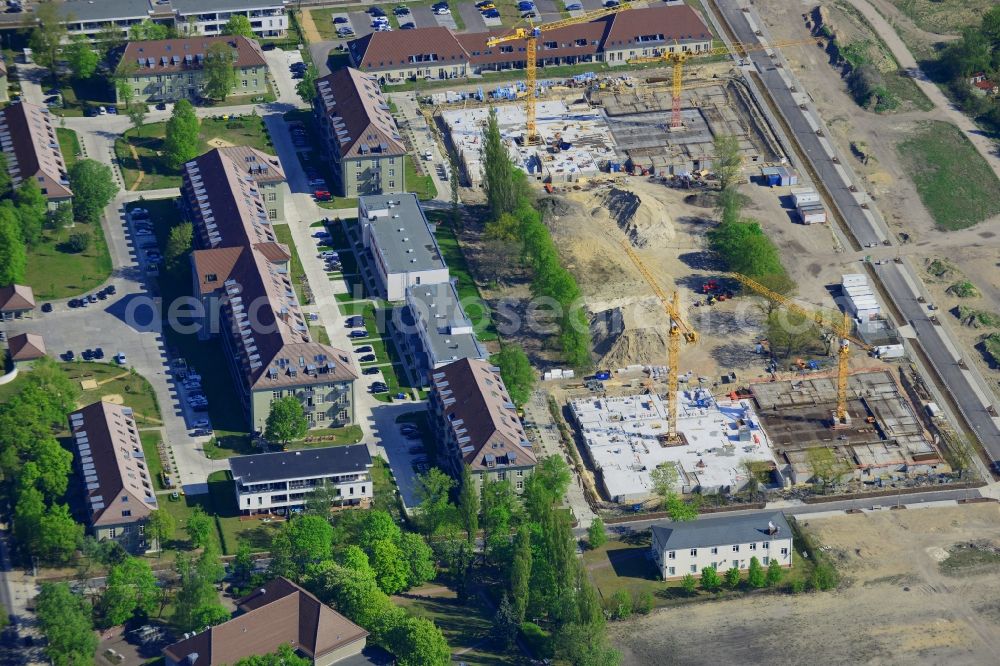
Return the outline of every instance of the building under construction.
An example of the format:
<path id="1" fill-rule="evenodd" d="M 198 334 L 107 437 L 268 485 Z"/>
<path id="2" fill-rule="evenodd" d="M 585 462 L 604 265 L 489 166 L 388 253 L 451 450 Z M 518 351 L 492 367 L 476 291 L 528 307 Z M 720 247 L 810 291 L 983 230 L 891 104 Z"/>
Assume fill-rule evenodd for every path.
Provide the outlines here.
<path id="1" fill-rule="evenodd" d="M 849 376 L 848 399 L 849 425 L 831 429 L 831 415 L 837 404 L 837 377 L 817 377 L 754 384 L 749 388 L 758 407 L 757 412 L 770 437 L 775 456 L 792 484 L 810 483 L 818 479 L 829 482 L 854 480 L 869 483 L 951 471 L 890 371 L 863 371 Z"/>

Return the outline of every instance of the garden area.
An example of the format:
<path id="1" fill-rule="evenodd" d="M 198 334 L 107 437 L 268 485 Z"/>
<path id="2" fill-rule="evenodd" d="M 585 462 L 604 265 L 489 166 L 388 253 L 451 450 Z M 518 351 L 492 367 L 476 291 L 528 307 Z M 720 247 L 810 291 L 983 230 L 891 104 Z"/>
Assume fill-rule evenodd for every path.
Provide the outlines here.
<path id="1" fill-rule="evenodd" d="M 126 189 L 133 190 L 143 190 L 179 187 L 181 183 L 180 171 L 169 166 L 163 154 L 166 122 L 157 122 L 130 129 L 115 142 L 115 154 L 120 164 Z M 262 118 L 255 115 L 233 117 L 229 115 L 202 119 L 200 129 L 200 154 L 217 147 L 234 146 L 249 146 L 273 154 L 273 147 Z"/>
<path id="2" fill-rule="evenodd" d="M 73 130 L 57 126 L 56 131 L 57 138 L 67 169 L 71 168 L 81 155 L 81 149 L 79 139 L 77 133 Z"/>
<path id="3" fill-rule="evenodd" d="M 93 289 L 105 282 L 112 272 L 112 264 L 101 224 L 78 223 L 73 226 L 56 229 L 45 229 L 38 243 L 29 248 L 25 282 L 32 287 L 37 301 L 65 298 L 81 294 Z M 71 237 L 78 234 L 87 235 L 86 249 L 79 251 L 71 244 Z"/>

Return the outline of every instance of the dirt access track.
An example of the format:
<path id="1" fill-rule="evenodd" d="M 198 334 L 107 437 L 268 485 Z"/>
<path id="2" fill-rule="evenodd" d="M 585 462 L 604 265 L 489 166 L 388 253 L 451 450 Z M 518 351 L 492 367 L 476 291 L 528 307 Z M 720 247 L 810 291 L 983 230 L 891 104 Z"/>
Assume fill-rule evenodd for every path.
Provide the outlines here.
<path id="1" fill-rule="evenodd" d="M 789 595 L 754 595 L 733 601 L 697 603 L 660 611 L 639 620 L 611 625 L 612 639 L 624 654 L 624 665 L 663 663 L 690 664 L 945 664 L 983 664 L 1000 662 L 1000 557 L 995 550 L 981 559 L 948 555 L 956 544 L 990 541 L 993 548 L 1000 545 L 1000 504 L 986 503 L 968 505 L 804 518 L 802 525 L 835 560 L 843 582 L 836 592 Z M 954 566 L 958 562 L 968 562 L 970 566 Z"/>

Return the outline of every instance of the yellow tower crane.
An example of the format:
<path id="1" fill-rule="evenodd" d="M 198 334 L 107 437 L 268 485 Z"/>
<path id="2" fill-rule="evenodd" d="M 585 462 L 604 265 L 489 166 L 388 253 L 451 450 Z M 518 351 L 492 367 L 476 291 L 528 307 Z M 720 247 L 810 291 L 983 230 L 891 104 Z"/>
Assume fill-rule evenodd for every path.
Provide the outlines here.
<path id="1" fill-rule="evenodd" d="M 671 129 L 678 129 L 682 127 L 681 114 L 681 94 L 683 86 L 683 64 L 692 58 L 709 56 L 726 55 L 734 52 L 741 56 L 753 51 L 778 49 L 785 47 L 812 43 L 816 40 L 792 40 L 776 42 L 768 45 L 756 44 L 733 43 L 732 47 L 722 46 L 701 50 L 687 50 L 687 45 L 678 45 L 667 47 L 669 50 L 654 56 L 642 57 L 630 59 L 628 64 L 640 64 L 656 62 L 668 62 L 672 64 L 672 102 Z"/>
<path id="2" fill-rule="evenodd" d="M 847 408 L 847 391 L 849 376 L 849 364 L 851 343 L 870 352 L 872 347 L 852 336 L 852 324 L 849 314 L 819 309 L 810 310 L 799 305 L 787 297 L 742 274 L 732 273 L 728 275 L 746 287 L 769 300 L 813 321 L 822 328 L 834 333 L 839 338 L 837 388 L 837 404 L 833 420 L 833 428 L 845 426 L 850 424 Z"/>
<path id="3" fill-rule="evenodd" d="M 526 145 L 536 145 L 541 142 L 536 123 L 537 50 L 537 39 L 545 32 L 564 27 L 587 22 L 628 9 L 631 4 L 624 2 L 617 6 L 596 10 L 574 17 L 534 26 L 529 20 L 527 27 L 517 27 L 509 34 L 489 38 L 486 45 L 491 48 L 504 43 L 521 40 L 526 41 L 526 78 L 527 92 L 525 99 L 527 121 L 525 141 Z"/>
<path id="4" fill-rule="evenodd" d="M 681 337 L 688 343 L 697 343 L 697 334 L 683 319 L 680 314 L 679 294 L 675 291 L 671 299 L 660 286 L 658 282 L 628 242 L 621 241 L 622 247 L 662 304 L 670 320 L 670 326 L 668 340 L 668 384 L 667 388 L 668 404 L 668 422 L 667 439 L 672 442 L 678 440 L 677 419 L 678 415 L 677 396 L 679 381 L 678 373 Z"/>

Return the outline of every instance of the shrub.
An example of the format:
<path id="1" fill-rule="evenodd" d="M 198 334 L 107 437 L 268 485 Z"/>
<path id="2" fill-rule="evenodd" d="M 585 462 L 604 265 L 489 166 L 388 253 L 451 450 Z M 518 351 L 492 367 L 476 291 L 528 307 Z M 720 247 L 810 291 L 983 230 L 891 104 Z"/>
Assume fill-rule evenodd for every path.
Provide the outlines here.
<path id="1" fill-rule="evenodd" d="M 626 619 L 631 616 L 633 611 L 632 598 L 627 589 L 618 589 L 611 597 L 609 601 L 609 610 L 612 618 L 620 620 Z"/>
<path id="2" fill-rule="evenodd" d="M 65 243 L 65 247 L 69 253 L 80 253 L 86 251 L 90 245 L 90 234 L 83 232 L 79 232 L 70 235 Z"/>
<path id="3" fill-rule="evenodd" d="M 523 622 L 520 627 L 521 634 L 530 651 L 540 658 L 544 659 L 548 659 L 552 657 L 554 653 L 550 634 L 537 625 L 531 622 Z"/>
<path id="4" fill-rule="evenodd" d="M 642 615 L 650 613 L 654 606 L 655 602 L 654 597 L 652 592 L 648 590 L 644 590 L 635 595 L 633 602 L 633 609 L 635 613 Z"/>
<path id="5" fill-rule="evenodd" d="M 800 579 L 795 579 L 790 585 L 790 589 L 792 593 L 797 594 L 802 593 L 805 589 L 806 586 L 804 581 Z"/>
<path id="6" fill-rule="evenodd" d="M 822 562 L 816 565 L 811 575 L 809 580 L 811 588 L 818 591 L 823 591 L 835 588 L 838 582 L 838 577 L 834 568 L 830 563 Z"/>

